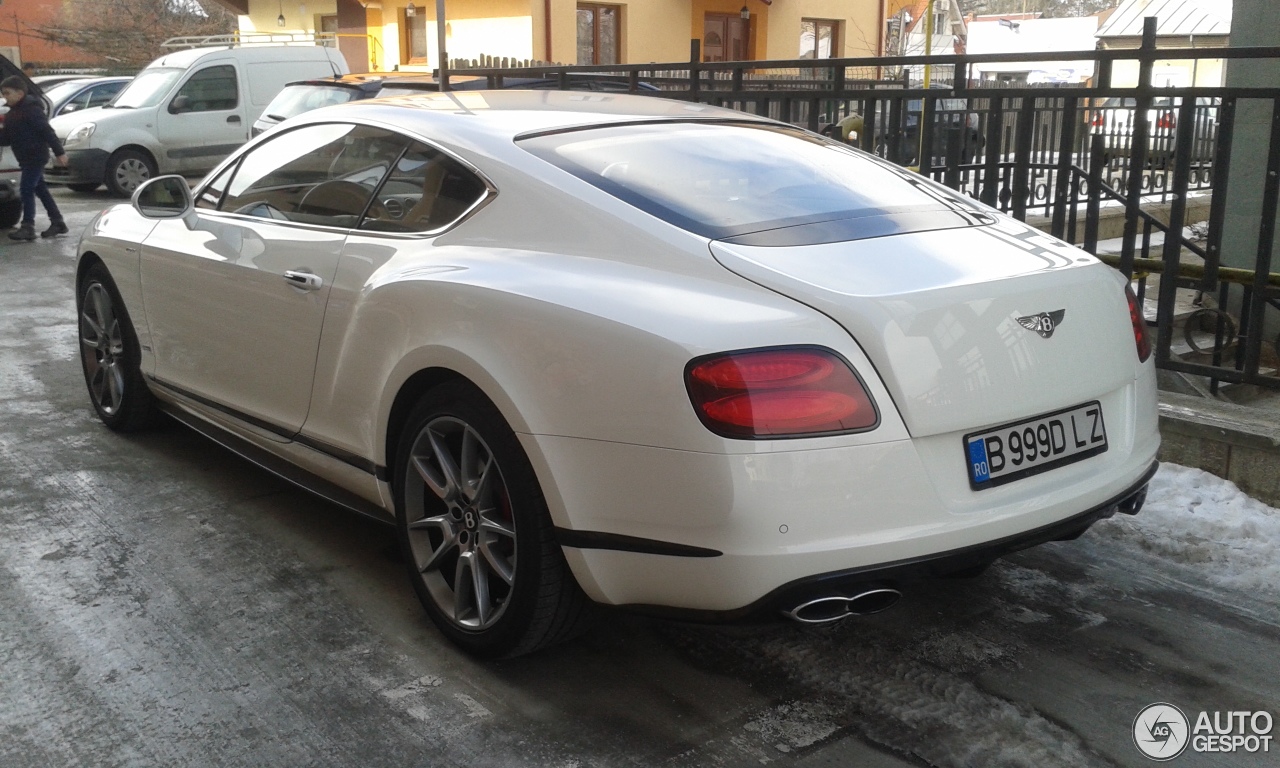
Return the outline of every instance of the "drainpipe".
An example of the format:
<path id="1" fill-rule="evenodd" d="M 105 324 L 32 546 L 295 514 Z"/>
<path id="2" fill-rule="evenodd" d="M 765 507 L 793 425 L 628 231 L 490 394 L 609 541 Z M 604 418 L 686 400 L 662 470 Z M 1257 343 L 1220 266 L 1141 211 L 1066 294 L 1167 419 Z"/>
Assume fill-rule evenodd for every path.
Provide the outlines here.
<path id="1" fill-rule="evenodd" d="M 552 60 L 552 13 L 551 0 L 544 0 L 544 31 L 545 59 L 549 64 Z"/>
<path id="2" fill-rule="evenodd" d="M 448 62 L 446 47 L 446 25 L 445 0 L 436 0 L 436 12 L 438 40 L 439 70 L 439 88 L 441 92 L 450 90 L 449 85 Z"/>
<path id="3" fill-rule="evenodd" d="M 886 25 L 888 20 L 886 15 L 887 11 L 887 0 L 881 0 L 879 7 L 879 27 L 877 39 L 877 48 L 876 55 L 882 57 L 887 55 L 885 48 Z M 877 80 L 881 76 L 878 69 Z"/>

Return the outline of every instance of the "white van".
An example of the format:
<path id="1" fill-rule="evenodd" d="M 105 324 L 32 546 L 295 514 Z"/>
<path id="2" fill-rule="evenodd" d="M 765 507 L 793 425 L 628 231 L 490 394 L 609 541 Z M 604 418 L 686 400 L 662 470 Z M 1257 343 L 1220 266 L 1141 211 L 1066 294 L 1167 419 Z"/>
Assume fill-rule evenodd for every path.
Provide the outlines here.
<path id="1" fill-rule="evenodd" d="M 348 67 L 339 50 L 322 46 L 247 45 L 240 47 L 195 48 L 166 54 L 151 63 L 108 105 L 53 118 L 51 124 L 68 153 L 69 165 L 65 168 L 52 164 L 46 170 L 47 181 L 66 185 L 77 191 L 91 191 L 104 182 L 114 194 L 128 197 L 145 179 L 164 174 L 199 175 L 209 170 L 250 137 L 250 129 L 268 103 L 287 83 L 301 79 L 347 74 Z"/>

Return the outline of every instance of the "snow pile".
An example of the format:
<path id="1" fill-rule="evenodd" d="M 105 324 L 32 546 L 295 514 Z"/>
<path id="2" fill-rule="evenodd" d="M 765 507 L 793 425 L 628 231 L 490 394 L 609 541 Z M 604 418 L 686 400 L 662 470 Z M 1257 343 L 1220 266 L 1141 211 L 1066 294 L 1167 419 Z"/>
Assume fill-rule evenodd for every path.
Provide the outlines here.
<path id="1" fill-rule="evenodd" d="M 1152 481 L 1145 506 L 1137 517 L 1119 515 L 1098 525 L 1098 532 L 1116 539 L 1132 543 L 1157 556 L 1194 569 L 1211 582 L 1220 586 L 1280 593 L 1280 511 L 1248 496 L 1234 484 L 1201 470 L 1164 462 Z"/>

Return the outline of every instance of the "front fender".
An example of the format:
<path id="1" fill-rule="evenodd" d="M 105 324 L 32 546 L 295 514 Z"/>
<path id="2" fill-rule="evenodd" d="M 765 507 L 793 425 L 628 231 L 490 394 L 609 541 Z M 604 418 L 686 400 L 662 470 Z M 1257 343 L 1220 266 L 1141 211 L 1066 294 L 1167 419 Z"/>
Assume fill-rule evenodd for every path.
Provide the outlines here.
<path id="1" fill-rule="evenodd" d="M 143 372 L 150 373 L 155 367 L 140 280 L 141 244 L 157 223 L 143 217 L 128 204 L 118 204 L 97 215 L 83 231 L 77 249 L 77 294 L 79 290 L 78 280 L 93 260 L 102 261 L 110 274 L 133 323 L 141 348 Z"/>

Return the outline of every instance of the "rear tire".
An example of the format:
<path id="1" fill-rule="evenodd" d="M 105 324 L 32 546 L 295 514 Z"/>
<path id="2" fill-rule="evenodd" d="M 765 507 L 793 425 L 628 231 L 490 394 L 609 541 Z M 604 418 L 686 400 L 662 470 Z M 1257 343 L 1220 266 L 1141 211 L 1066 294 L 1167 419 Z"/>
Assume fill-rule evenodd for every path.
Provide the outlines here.
<path id="1" fill-rule="evenodd" d="M 473 385 L 459 381 L 442 384 L 428 392 L 411 412 L 397 450 L 394 479 L 398 537 L 414 589 L 433 622 L 452 642 L 475 656 L 489 658 L 519 656 L 571 638 L 586 628 L 590 603 L 573 578 L 555 537 L 547 507 L 531 465 L 513 432 L 496 409 Z"/>
<path id="2" fill-rule="evenodd" d="M 140 431 L 154 425 L 160 411 L 140 371 L 140 346 L 130 318 L 116 287 L 105 266 L 98 262 L 89 268 L 79 282 L 77 293 L 77 314 L 79 319 L 80 353 L 86 383 L 92 404 L 100 419 L 110 429 L 120 432 Z"/>

